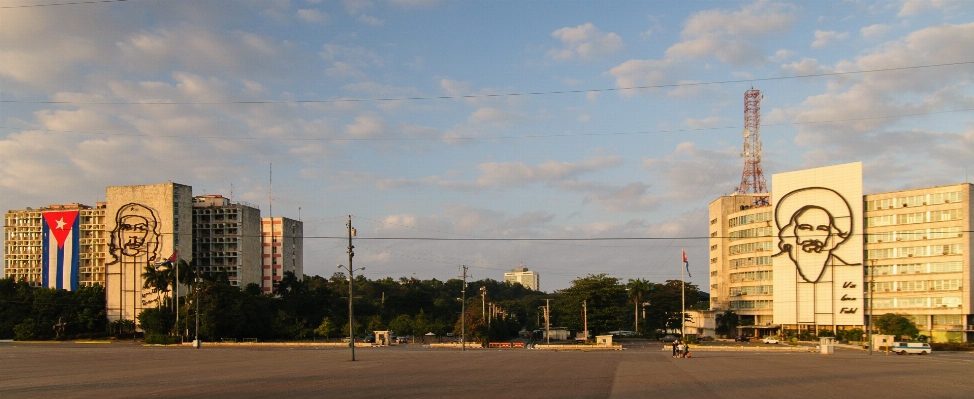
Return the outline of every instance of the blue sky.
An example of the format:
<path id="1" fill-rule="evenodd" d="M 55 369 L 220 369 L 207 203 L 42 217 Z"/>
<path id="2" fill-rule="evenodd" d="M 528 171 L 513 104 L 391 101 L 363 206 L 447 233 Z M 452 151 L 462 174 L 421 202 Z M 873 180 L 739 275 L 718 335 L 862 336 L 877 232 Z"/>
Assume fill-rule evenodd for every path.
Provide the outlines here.
<path id="1" fill-rule="evenodd" d="M 965 182 L 974 174 L 974 14 L 968 1 L 723 2 L 667 2 L 241 1 L 133 1 L 38 7 L 58 0 L 5 0 L 0 3 L 0 186 L 0 210 L 104 200 L 104 186 L 173 181 L 194 186 L 194 194 L 221 194 L 268 209 L 269 167 L 273 163 L 274 214 L 304 220 L 307 237 L 340 236 L 350 213 L 359 233 L 355 260 L 368 277 L 453 278 L 460 264 L 470 265 L 475 278 L 501 279 L 504 271 L 522 264 L 540 273 L 543 291 L 566 288 L 572 279 L 592 273 L 657 281 L 680 278 L 680 248 L 687 249 L 694 283 L 708 287 L 707 205 L 719 196 L 732 193 L 740 181 L 744 91 L 761 89 L 763 167 L 769 184 L 773 173 L 862 160 L 866 193 Z M 311 237 L 306 242 L 305 273 L 327 275 L 347 259 L 342 241 Z M 365 240 L 378 237 L 493 238 L 513 239 L 634 237 L 653 240 L 563 241 L 481 241 Z"/>

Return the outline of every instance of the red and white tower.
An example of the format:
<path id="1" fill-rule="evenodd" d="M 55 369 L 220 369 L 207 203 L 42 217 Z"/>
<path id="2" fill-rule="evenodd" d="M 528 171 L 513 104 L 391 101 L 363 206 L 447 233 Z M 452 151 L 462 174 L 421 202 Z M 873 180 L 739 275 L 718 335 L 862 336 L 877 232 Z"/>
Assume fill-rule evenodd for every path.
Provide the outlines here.
<path id="1" fill-rule="evenodd" d="M 762 194 L 768 192 L 766 183 L 761 164 L 760 117 L 760 102 L 763 97 L 760 91 L 752 88 L 744 93 L 744 129 L 742 133 L 744 140 L 742 156 L 744 160 L 744 167 L 741 182 L 736 194 Z M 766 195 L 762 202 L 768 201 Z"/>

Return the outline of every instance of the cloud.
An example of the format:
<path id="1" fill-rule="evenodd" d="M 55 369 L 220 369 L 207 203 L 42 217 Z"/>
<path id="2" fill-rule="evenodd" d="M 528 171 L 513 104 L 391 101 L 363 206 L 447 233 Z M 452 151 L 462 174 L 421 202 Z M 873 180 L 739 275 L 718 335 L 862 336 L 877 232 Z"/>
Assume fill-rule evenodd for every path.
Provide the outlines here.
<path id="1" fill-rule="evenodd" d="M 937 10 L 953 10 L 969 6 L 969 2 L 964 0 L 905 0 L 898 14 L 900 17 L 917 15 L 928 11 Z"/>
<path id="2" fill-rule="evenodd" d="M 482 107 L 484 108 L 479 108 L 468 117 L 468 123 L 475 124 L 489 124 L 496 127 L 508 127 L 525 118 L 523 114 L 516 112 L 489 107 Z"/>
<path id="3" fill-rule="evenodd" d="M 732 122 L 728 118 L 712 116 L 713 117 L 699 118 L 701 119 L 689 118 L 685 119 L 683 122 L 684 125 L 692 129 L 704 129 L 714 127 L 719 127 L 726 126 Z"/>
<path id="4" fill-rule="evenodd" d="M 480 187 L 509 187 L 574 178 L 582 174 L 613 167 L 620 165 L 622 161 L 621 157 L 615 156 L 596 157 L 577 163 L 551 161 L 532 166 L 522 162 L 492 162 L 482 163 L 476 167 L 482 172 L 475 182 Z"/>
<path id="5" fill-rule="evenodd" d="M 610 69 L 606 74 L 616 79 L 615 87 L 619 88 L 627 88 L 653 86 L 662 85 L 671 82 L 671 62 L 666 60 L 630 60 Z M 635 95 L 635 91 L 628 90 L 623 92 L 624 95 Z"/>
<path id="6" fill-rule="evenodd" d="M 870 38 L 880 37 L 883 36 L 890 31 L 891 27 L 886 24 L 874 24 L 869 26 L 861 28 L 860 32 L 863 37 Z"/>
<path id="7" fill-rule="evenodd" d="M 848 33 L 841 33 L 834 31 L 825 31 L 817 30 L 814 32 L 815 40 L 811 44 L 811 48 L 819 48 L 824 47 L 831 43 L 832 41 L 844 39 L 848 37 Z"/>
<path id="8" fill-rule="evenodd" d="M 382 136 L 387 135 L 389 129 L 381 117 L 373 114 L 365 114 L 356 116 L 354 123 L 345 125 L 344 129 L 347 134 L 354 138 L 376 138 Z"/>
<path id="9" fill-rule="evenodd" d="M 370 15 L 363 14 L 359 16 L 358 21 L 364 24 L 372 26 L 380 26 L 384 24 L 384 20 L 378 18 Z"/>
<path id="10" fill-rule="evenodd" d="M 312 23 L 319 22 L 325 22 L 328 18 L 328 14 L 327 14 L 316 9 L 299 9 L 296 14 L 299 19 L 303 21 Z"/>
<path id="11" fill-rule="evenodd" d="M 550 50 L 547 55 L 551 58 L 559 61 L 574 60 L 589 60 L 610 55 L 621 49 L 623 45 L 623 39 L 613 32 L 605 33 L 600 30 L 591 23 L 587 23 L 573 27 L 566 27 L 556 30 L 551 34 L 555 38 L 561 40 L 563 48 Z"/>
<path id="12" fill-rule="evenodd" d="M 695 14 L 688 19 L 681 34 L 683 40 L 666 50 L 666 57 L 681 59 L 697 59 L 714 57 L 723 62 L 737 66 L 761 64 L 765 61 L 762 50 L 755 44 L 772 35 L 790 31 L 796 20 L 792 6 L 759 1 L 753 4 L 745 6 L 739 11 L 707 10 Z"/>

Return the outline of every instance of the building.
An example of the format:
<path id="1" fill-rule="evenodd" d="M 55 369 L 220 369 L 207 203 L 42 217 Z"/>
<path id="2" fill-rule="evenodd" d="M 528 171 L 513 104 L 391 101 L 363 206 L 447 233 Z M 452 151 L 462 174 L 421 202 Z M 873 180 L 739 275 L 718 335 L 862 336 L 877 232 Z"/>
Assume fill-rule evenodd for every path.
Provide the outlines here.
<path id="1" fill-rule="evenodd" d="M 742 335 L 761 336 L 776 333 L 780 326 L 773 322 L 773 275 L 772 254 L 773 244 L 772 209 L 768 200 L 769 194 L 746 194 L 720 197 L 710 204 L 710 277 L 711 309 L 732 310 L 739 315 Z"/>
<path id="2" fill-rule="evenodd" d="M 771 203 L 753 195 L 722 196 L 710 204 L 710 262 L 711 308 L 716 311 L 733 310 L 741 316 L 741 333 L 756 336 L 776 334 L 783 330 L 816 332 L 866 328 L 868 321 L 886 313 L 906 314 L 924 333 L 936 341 L 974 341 L 974 319 L 971 314 L 972 298 L 970 293 L 972 248 L 971 196 L 974 185 L 963 184 L 866 195 L 862 195 L 861 162 L 773 175 Z"/>
<path id="3" fill-rule="evenodd" d="M 504 277 L 504 282 L 518 283 L 527 288 L 537 291 L 539 290 L 540 281 L 540 277 L 536 272 L 527 270 L 529 269 L 523 266 L 513 269 L 509 272 L 505 272 Z"/>
<path id="4" fill-rule="evenodd" d="M 277 287 L 284 273 L 289 271 L 294 273 L 297 278 L 303 278 L 303 222 L 283 217 L 270 217 L 262 219 L 261 230 L 261 242 L 262 252 L 260 274 L 261 288 L 266 293 L 270 293 Z"/>
<path id="5" fill-rule="evenodd" d="M 6 212 L 4 220 L 4 274 L 19 281 L 24 280 L 33 286 L 72 289 L 84 286 L 104 285 L 106 237 L 104 227 L 105 203 L 97 203 L 95 208 L 77 203 L 59 205 L 51 205 L 37 209 L 13 210 Z M 58 260 L 60 256 L 60 270 Z"/>
<path id="6" fill-rule="evenodd" d="M 155 307 L 163 298 L 162 294 L 151 288 L 144 288 L 142 273 L 148 268 L 154 267 L 174 255 L 183 260 L 192 261 L 192 225 L 192 187 L 185 185 L 170 182 L 162 184 L 106 187 L 105 230 L 109 237 L 105 255 L 105 265 L 106 309 L 109 320 L 125 319 L 137 320 L 136 316 L 146 307 Z"/>
<path id="7" fill-rule="evenodd" d="M 923 333 L 938 342 L 955 341 L 974 342 L 974 320 L 972 316 L 971 277 L 972 243 L 971 232 L 974 228 L 971 199 L 974 192 L 974 184 L 961 184 L 869 195 L 864 197 L 865 221 L 866 278 L 872 283 L 872 302 L 866 304 L 873 318 L 886 313 L 905 313 Z"/>
<path id="8" fill-rule="evenodd" d="M 242 288 L 251 283 L 261 285 L 261 259 L 262 249 L 260 240 L 261 222 L 260 210 L 253 206 L 241 203 L 233 203 L 221 195 L 205 195 L 193 197 L 193 258 L 200 271 L 206 273 L 225 273 L 231 284 Z"/>

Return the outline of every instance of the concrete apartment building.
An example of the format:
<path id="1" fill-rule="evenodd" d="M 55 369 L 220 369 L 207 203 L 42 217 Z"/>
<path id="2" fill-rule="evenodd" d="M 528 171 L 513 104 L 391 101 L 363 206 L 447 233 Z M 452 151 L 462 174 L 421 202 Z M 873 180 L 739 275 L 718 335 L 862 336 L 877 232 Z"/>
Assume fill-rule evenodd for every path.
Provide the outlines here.
<path id="1" fill-rule="evenodd" d="M 536 272 L 527 270 L 529 269 L 522 266 L 513 269 L 509 272 L 505 272 L 504 277 L 504 281 L 507 282 L 517 283 L 530 289 L 537 291 L 539 290 L 540 282 L 540 277 Z"/>
<path id="2" fill-rule="evenodd" d="M 908 315 L 921 331 L 938 342 L 955 341 L 974 342 L 974 316 L 972 316 L 971 275 L 974 221 L 971 216 L 974 185 L 961 184 L 868 195 L 864 197 L 865 215 L 866 280 L 872 282 L 871 314 L 900 313 Z"/>
<path id="3" fill-rule="evenodd" d="M 51 205 L 37 209 L 11 210 L 4 215 L 4 276 L 29 282 L 32 286 L 69 289 L 97 284 L 105 286 L 108 320 L 127 319 L 133 321 L 142 309 L 156 306 L 163 294 L 143 286 L 142 273 L 149 267 L 155 267 L 176 253 L 178 259 L 195 263 L 201 271 L 226 273 L 232 285 L 242 288 L 251 283 L 258 283 L 266 293 L 271 292 L 286 270 L 294 272 L 299 278 L 303 278 L 303 223 L 289 218 L 261 218 L 259 208 L 243 203 L 234 203 L 218 194 L 193 197 L 191 186 L 169 182 L 164 184 L 106 187 L 106 201 L 93 207 L 81 204 Z M 187 287 L 179 286 L 183 295 Z"/>
<path id="4" fill-rule="evenodd" d="M 283 217 L 269 217 L 262 219 L 261 242 L 262 253 L 261 258 L 260 278 L 262 290 L 266 293 L 272 292 L 278 285 L 285 272 L 291 271 L 299 278 L 303 278 L 303 222 Z"/>
<path id="5" fill-rule="evenodd" d="M 62 258 L 66 260 L 66 265 L 62 260 L 62 270 L 75 270 L 71 275 L 65 276 L 69 279 L 67 284 L 62 284 L 62 288 L 69 289 L 97 284 L 103 285 L 105 276 L 105 262 L 106 236 L 104 226 L 105 220 L 105 203 L 99 203 L 94 207 L 76 203 L 59 205 L 50 205 L 36 209 L 10 210 L 4 215 L 4 244 L 5 248 L 4 265 L 5 275 L 26 281 L 33 286 L 44 286 L 45 269 L 51 272 L 50 265 L 56 263 L 56 253 L 53 259 L 49 257 L 48 267 L 45 267 L 45 240 L 49 249 L 58 249 L 56 238 L 47 233 L 58 227 L 57 222 L 64 214 L 70 221 L 77 221 L 76 232 L 70 226 L 64 225 L 74 233 L 64 237 L 61 244 Z M 57 287 L 56 280 L 48 275 L 48 287 Z M 64 250 L 68 250 L 68 256 L 63 255 Z M 46 219 L 53 219 L 51 223 L 46 223 Z"/>
<path id="6" fill-rule="evenodd" d="M 252 283 L 261 285 L 261 223 L 260 210 L 253 206 L 241 203 L 233 203 L 221 195 L 205 195 L 193 197 L 193 252 L 192 257 L 201 272 L 216 273 L 226 273 L 231 285 L 243 288 Z"/>
<path id="7" fill-rule="evenodd" d="M 861 164 L 856 163 L 773 175 L 772 194 L 722 196 L 710 204 L 710 272 L 711 308 L 716 311 L 732 310 L 741 316 L 743 334 L 755 336 L 777 334 L 783 329 L 798 331 L 839 330 L 864 327 L 869 319 L 887 313 L 904 314 L 915 322 L 922 332 L 936 341 L 974 341 L 974 317 L 971 313 L 972 253 L 972 184 L 963 184 L 866 195 L 862 195 Z"/>

